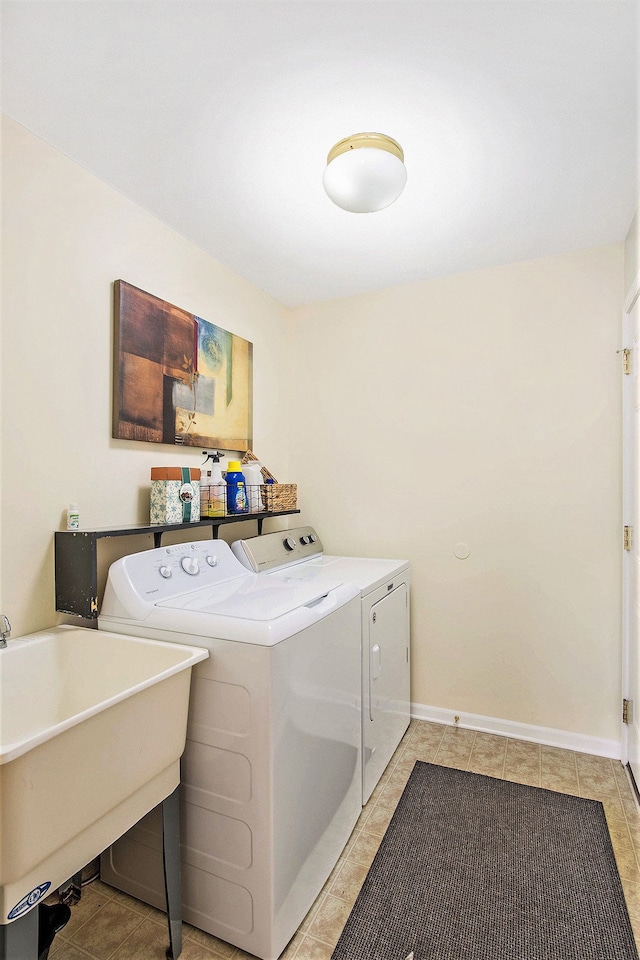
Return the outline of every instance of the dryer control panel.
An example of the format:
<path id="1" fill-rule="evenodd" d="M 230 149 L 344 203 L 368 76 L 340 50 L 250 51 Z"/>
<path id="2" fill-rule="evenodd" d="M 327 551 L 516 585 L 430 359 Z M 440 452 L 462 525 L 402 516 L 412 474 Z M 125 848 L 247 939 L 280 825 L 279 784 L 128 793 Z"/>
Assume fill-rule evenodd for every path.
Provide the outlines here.
<path id="1" fill-rule="evenodd" d="M 236 541 L 231 545 L 231 549 L 245 567 L 256 572 L 267 571 L 323 554 L 323 546 L 314 528 L 310 526 L 306 526 Z"/>

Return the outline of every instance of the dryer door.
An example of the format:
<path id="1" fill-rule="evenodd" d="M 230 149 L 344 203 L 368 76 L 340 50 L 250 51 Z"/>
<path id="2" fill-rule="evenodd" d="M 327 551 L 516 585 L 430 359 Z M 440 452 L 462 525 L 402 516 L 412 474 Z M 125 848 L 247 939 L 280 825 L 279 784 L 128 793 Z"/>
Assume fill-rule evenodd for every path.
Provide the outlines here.
<path id="1" fill-rule="evenodd" d="M 367 801 L 409 724 L 410 714 L 409 615 L 407 583 L 399 582 L 394 589 L 372 604 L 368 611 L 368 622 L 363 624 L 365 640 L 364 674 L 363 735 L 364 740 L 363 803 Z"/>

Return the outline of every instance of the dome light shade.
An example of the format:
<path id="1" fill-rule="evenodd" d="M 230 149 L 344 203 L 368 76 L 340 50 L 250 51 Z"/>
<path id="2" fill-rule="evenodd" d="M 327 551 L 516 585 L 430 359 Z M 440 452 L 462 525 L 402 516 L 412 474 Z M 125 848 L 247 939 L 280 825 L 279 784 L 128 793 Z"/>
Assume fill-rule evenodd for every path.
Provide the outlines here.
<path id="1" fill-rule="evenodd" d="M 396 141 L 385 135 L 377 133 L 360 133 L 344 139 L 335 145 L 329 153 L 323 179 L 324 189 L 331 200 L 338 206 L 347 211 L 357 213 L 375 212 L 392 204 L 401 194 L 406 183 L 407 177 L 402 148 Z"/>

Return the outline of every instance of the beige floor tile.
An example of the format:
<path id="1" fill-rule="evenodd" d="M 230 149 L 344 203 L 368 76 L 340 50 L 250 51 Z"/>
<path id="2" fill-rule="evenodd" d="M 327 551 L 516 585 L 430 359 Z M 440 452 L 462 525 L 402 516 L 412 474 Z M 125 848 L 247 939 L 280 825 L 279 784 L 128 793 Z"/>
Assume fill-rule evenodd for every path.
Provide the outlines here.
<path id="1" fill-rule="evenodd" d="M 613 761 L 612 763 L 614 775 L 615 775 L 619 785 L 626 787 L 630 787 L 629 781 L 625 766 L 619 761 Z"/>
<path id="2" fill-rule="evenodd" d="M 410 730 L 409 734 L 405 736 L 403 742 L 406 746 L 427 745 L 438 746 L 442 739 L 446 728 L 444 726 L 432 724 L 427 722 L 421 722 L 421 724 Z"/>
<path id="3" fill-rule="evenodd" d="M 307 914 L 299 928 L 299 931 L 306 932 L 311 924 L 321 905 L 327 893 L 323 890 L 317 898 Z"/>
<path id="4" fill-rule="evenodd" d="M 507 738 L 506 759 L 507 765 L 518 764 L 540 765 L 542 757 L 541 745 L 526 741 L 520 741 Z"/>
<path id="5" fill-rule="evenodd" d="M 627 905 L 628 911 L 631 917 L 636 919 L 640 924 L 640 883 L 621 878 L 623 888 Z"/>
<path id="6" fill-rule="evenodd" d="M 579 788 L 576 775 L 572 777 L 570 773 L 546 773 L 543 771 L 540 777 L 540 787 L 554 791 L 579 796 Z"/>
<path id="7" fill-rule="evenodd" d="M 325 943 L 335 946 L 351 910 L 351 904 L 330 894 L 326 896 L 308 930 L 308 935 Z"/>
<path id="8" fill-rule="evenodd" d="M 507 744 L 504 773 L 504 778 L 510 781 L 530 785 L 539 786 L 541 778 L 541 750 L 540 745 L 528 742 L 508 739 Z"/>
<path id="9" fill-rule="evenodd" d="M 62 935 L 57 935 L 54 940 L 49 953 L 50 960 L 93 960 L 92 956 L 69 942 L 62 939 Z"/>
<path id="10" fill-rule="evenodd" d="M 441 744 L 450 744 L 455 743 L 460 744 L 465 743 L 472 747 L 478 735 L 477 731 L 458 726 L 445 726 Z"/>
<path id="11" fill-rule="evenodd" d="M 468 764 L 469 771 L 490 776 L 499 777 L 503 776 L 506 753 L 506 739 L 483 733 L 478 733 L 475 739 Z"/>
<path id="12" fill-rule="evenodd" d="M 628 821 L 632 822 L 640 816 L 634 799 L 631 794 L 631 790 L 624 792 L 621 789 L 620 794 L 620 798 L 624 813 Z"/>
<path id="13" fill-rule="evenodd" d="M 364 830 L 359 834 L 354 843 L 347 852 L 346 859 L 354 862 L 363 864 L 370 868 L 372 862 L 379 847 L 382 837 Z"/>
<path id="14" fill-rule="evenodd" d="M 613 772 L 612 767 L 613 761 L 608 758 L 580 752 L 576 752 L 576 761 L 579 772 L 595 771 L 608 774 Z"/>
<path id="15" fill-rule="evenodd" d="M 505 776 L 504 779 L 514 783 L 518 783 L 522 785 L 540 787 L 541 785 L 541 779 L 539 774 L 534 769 L 530 769 L 525 766 L 512 770 L 509 776 Z"/>
<path id="16" fill-rule="evenodd" d="M 578 776 L 580 792 L 584 795 L 588 795 L 595 799 L 613 798 L 619 801 L 620 797 L 617 781 L 611 770 L 606 773 L 589 773 L 579 772 Z"/>
<path id="17" fill-rule="evenodd" d="M 380 800 L 387 802 L 393 801 L 396 805 L 400 798 L 406 786 L 408 776 L 405 776 L 404 771 L 398 774 L 394 774 L 387 782 L 380 796 Z"/>
<path id="18" fill-rule="evenodd" d="M 148 919 L 143 919 L 138 926 L 126 939 L 119 950 L 129 960 L 163 960 L 166 956 L 166 951 L 169 945 L 168 930 Z M 213 956 L 209 951 L 207 960 L 212 960 Z"/>
<path id="19" fill-rule="evenodd" d="M 111 896 L 105 896 L 105 891 L 101 888 L 95 889 L 93 884 L 83 887 L 81 899 L 71 907 L 71 917 L 67 925 L 63 928 L 62 935 L 65 939 L 69 940 L 73 939 L 74 934 L 104 906 L 111 901 Z"/>
<path id="20" fill-rule="evenodd" d="M 406 783 L 415 765 L 415 757 L 408 756 L 410 757 L 402 757 L 397 763 L 394 768 L 393 774 L 394 778 L 404 777 Z"/>
<path id="21" fill-rule="evenodd" d="M 381 779 L 373 790 L 369 799 L 366 805 L 373 805 L 377 800 L 382 793 L 385 788 L 388 778 Z M 412 763 L 413 766 L 413 760 Z"/>
<path id="22" fill-rule="evenodd" d="M 542 746 L 540 758 L 541 780 L 542 787 L 549 784 L 549 788 L 563 790 L 577 794 L 579 789 L 578 774 L 575 756 L 574 752 L 546 746 Z M 556 784 L 557 788 L 550 785 Z"/>
<path id="23" fill-rule="evenodd" d="M 596 796 L 589 792 L 580 790 L 579 795 L 587 799 L 591 799 L 596 800 L 602 803 L 608 821 L 618 820 L 624 822 L 626 822 L 622 803 L 618 797 Z"/>
<path id="24" fill-rule="evenodd" d="M 109 900 L 84 924 L 69 938 L 71 942 L 90 953 L 98 960 L 107 960 L 116 949 L 120 947 L 133 931 L 144 921 L 142 917 L 126 907 Z"/>
<path id="25" fill-rule="evenodd" d="M 380 837 L 383 837 L 390 822 L 397 805 L 397 800 L 393 799 L 388 800 L 383 797 L 376 803 L 367 820 L 366 827 L 366 832 L 375 834 Z"/>
<path id="26" fill-rule="evenodd" d="M 354 829 L 359 831 L 363 829 L 375 806 L 377 798 L 374 800 L 373 796 L 363 808 L 361 813 L 356 822 Z M 379 792 L 378 797 L 382 796 L 382 792 Z"/>
<path id="27" fill-rule="evenodd" d="M 499 736 L 483 732 L 477 732 L 474 740 L 473 751 L 485 753 L 489 755 L 497 755 L 504 756 L 508 741 L 506 737 Z"/>
<path id="28" fill-rule="evenodd" d="M 304 939 L 304 934 L 298 931 L 289 943 L 278 960 L 293 960 L 294 957 L 300 945 Z"/>
<path id="29" fill-rule="evenodd" d="M 640 823 L 636 817 L 632 821 L 626 820 L 627 825 L 631 839 L 636 855 L 640 864 Z"/>
<path id="30" fill-rule="evenodd" d="M 440 746 L 441 741 L 431 743 L 419 741 L 407 744 L 401 755 L 400 759 L 404 761 L 413 760 L 420 760 L 431 763 L 434 759 Z"/>
<path id="31" fill-rule="evenodd" d="M 220 955 L 210 951 L 207 947 L 192 940 L 183 941 L 183 948 L 180 956 L 180 960 L 219 960 Z M 121 959 L 124 960 L 131 960 L 128 956 Z M 163 957 L 159 957 L 158 960 L 163 960 Z M 119 960 L 119 958 L 113 958 L 113 960 Z M 166 954 L 163 956 L 166 958 Z"/>
<path id="32" fill-rule="evenodd" d="M 114 903 L 118 903 L 127 907 L 134 912 L 139 914 L 143 917 L 154 920 L 160 923 L 166 923 L 166 914 L 162 911 L 150 905 L 136 899 L 123 892 L 115 890 L 110 900 Z"/>
<path id="33" fill-rule="evenodd" d="M 545 788 L 575 795 L 579 795 L 579 782 L 575 754 L 571 751 L 543 745 L 541 748 L 540 761 L 541 778 L 540 785 Z"/>
<path id="34" fill-rule="evenodd" d="M 459 769 L 466 769 L 477 733 L 460 728 L 448 728 L 439 746 L 433 761 L 440 765 L 444 765 Z"/>
<path id="35" fill-rule="evenodd" d="M 636 882 L 640 882 L 640 874 L 634 848 L 626 822 L 608 820 L 609 831 L 619 873 L 622 878 Z"/>
<path id="36" fill-rule="evenodd" d="M 199 929 L 188 924 L 184 924 L 184 931 L 185 940 L 192 941 L 206 947 L 208 950 L 218 957 L 230 959 L 235 953 L 237 948 L 205 931 Z"/>
<path id="37" fill-rule="evenodd" d="M 328 892 L 334 896 L 353 904 L 359 892 L 368 872 L 368 867 L 364 864 L 356 863 L 352 861 L 345 861 L 342 865 Z"/>
<path id="38" fill-rule="evenodd" d="M 295 960 L 330 960 L 333 950 L 333 946 L 318 940 L 305 934 L 295 954 Z"/>

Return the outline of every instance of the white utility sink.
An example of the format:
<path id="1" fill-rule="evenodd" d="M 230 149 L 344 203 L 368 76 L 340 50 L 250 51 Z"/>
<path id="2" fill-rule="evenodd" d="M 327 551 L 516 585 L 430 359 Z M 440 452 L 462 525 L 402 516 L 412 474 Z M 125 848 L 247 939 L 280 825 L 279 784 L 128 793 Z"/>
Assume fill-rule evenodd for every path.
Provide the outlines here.
<path id="1" fill-rule="evenodd" d="M 179 782 L 179 759 L 185 746 L 191 667 L 208 656 L 207 649 L 70 626 L 60 626 L 10 641 L 0 652 L 0 923 L 5 924 L 27 912 L 42 897 L 75 874 L 175 789 Z"/>

